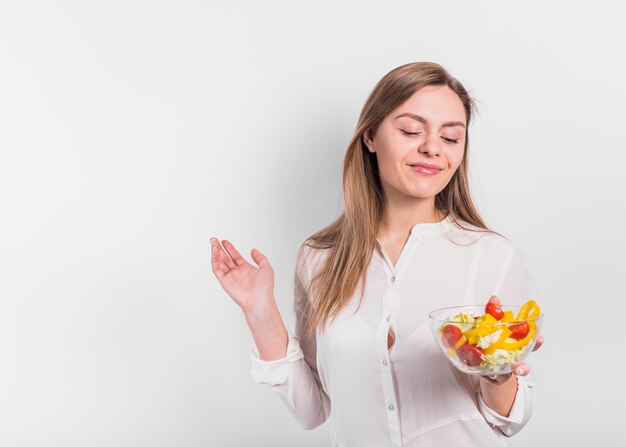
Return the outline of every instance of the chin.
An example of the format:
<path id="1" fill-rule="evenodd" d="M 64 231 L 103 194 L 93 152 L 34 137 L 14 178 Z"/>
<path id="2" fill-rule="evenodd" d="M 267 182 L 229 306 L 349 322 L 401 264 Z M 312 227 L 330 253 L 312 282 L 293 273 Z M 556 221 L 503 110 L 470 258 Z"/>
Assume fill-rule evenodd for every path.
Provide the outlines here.
<path id="1" fill-rule="evenodd" d="M 417 196 L 425 198 L 433 197 L 439 193 L 443 188 L 439 189 L 437 188 L 433 188 L 431 184 L 430 187 L 414 187 L 404 191 L 411 196 Z"/>
<path id="2" fill-rule="evenodd" d="M 413 191 L 411 192 L 407 192 L 406 195 L 410 196 L 417 199 L 428 199 L 433 198 L 435 197 L 437 193 L 435 192 L 419 192 Z"/>

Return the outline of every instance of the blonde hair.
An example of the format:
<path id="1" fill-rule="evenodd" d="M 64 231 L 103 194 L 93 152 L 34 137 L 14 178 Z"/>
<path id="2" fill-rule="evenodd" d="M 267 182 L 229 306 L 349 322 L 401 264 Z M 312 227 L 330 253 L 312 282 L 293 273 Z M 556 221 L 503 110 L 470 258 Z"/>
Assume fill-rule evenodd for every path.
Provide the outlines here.
<path id="1" fill-rule="evenodd" d="M 343 162 L 343 188 L 345 211 L 335 221 L 306 239 L 303 245 L 316 249 L 328 250 L 326 259 L 317 273 L 305 287 L 309 288 L 311 300 L 305 313 L 305 332 L 310 337 L 320 326 L 323 333 L 330 318 L 334 320 L 347 305 L 361 280 L 361 298 L 362 302 L 367 269 L 375 246 L 376 237 L 383 214 L 384 196 L 377 165 L 376 154 L 369 152 L 363 141 L 363 134 L 370 128 L 372 139 L 378 127 L 385 117 L 412 96 L 417 90 L 429 85 L 446 85 L 457 94 L 464 106 L 467 124 L 465 132 L 465 149 L 460 165 L 447 185 L 435 198 L 435 207 L 438 212 L 450 215 L 454 223 L 464 229 L 460 221 L 467 222 L 482 231 L 494 232 L 487 227 L 472 202 L 468 182 L 468 130 L 475 103 L 461 83 L 450 75 L 441 65 L 430 62 L 416 62 L 400 66 L 387 73 L 376 85 L 362 108 L 354 134 L 348 146 Z"/>

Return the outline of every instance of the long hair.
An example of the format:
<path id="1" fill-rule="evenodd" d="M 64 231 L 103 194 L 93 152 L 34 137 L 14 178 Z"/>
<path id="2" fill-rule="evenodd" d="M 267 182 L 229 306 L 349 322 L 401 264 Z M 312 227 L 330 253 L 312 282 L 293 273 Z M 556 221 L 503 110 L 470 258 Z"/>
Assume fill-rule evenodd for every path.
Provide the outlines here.
<path id="1" fill-rule="evenodd" d="M 435 85 L 447 86 L 457 94 L 464 106 L 467 125 L 465 131 L 465 146 L 462 161 L 447 185 L 435 198 L 435 210 L 450 217 L 455 224 L 463 228 L 461 221 L 467 222 L 481 231 L 493 232 L 484 223 L 472 201 L 468 181 L 468 132 L 469 124 L 476 106 L 474 101 L 460 82 L 449 74 L 441 65 L 430 62 L 416 62 L 400 66 L 387 73 L 376 85 L 362 108 L 354 134 L 348 146 L 343 162 L 343 190 L 345 210 L 334 222 L 307 238 L 304 244 L 315 249 L 325 250 L 326 260 L 308 285 L 311 299 L 305 321 L 305 333 L 310 336 L 319 328 L 324 332 L 329 319 L 334 320 L 347 305 L 361 280 L 361 297 L 362 301 L 367 269 L 375 246 L 376 235 L 383 215 L 384 195 L 375 154 L 368 151 L 363 140 L 363 134 L 370 128 L 372 138 L 384 118 L 424 86 Z"/>

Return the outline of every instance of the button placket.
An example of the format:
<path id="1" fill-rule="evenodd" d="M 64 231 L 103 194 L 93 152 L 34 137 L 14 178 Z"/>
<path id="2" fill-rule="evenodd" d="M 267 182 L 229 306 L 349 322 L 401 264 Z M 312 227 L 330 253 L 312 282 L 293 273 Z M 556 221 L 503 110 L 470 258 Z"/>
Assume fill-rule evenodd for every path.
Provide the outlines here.
<path id="1" fill-rule="evenodd" d="M 409 239 L 409 243 L 403 250 L 395 266 L 392 266 L 383 249 L 384 257 L 383 268 L 385 276 L 386 284 L 383 300 L 382 318 L 378 335 L 378 344 L 381 364 L 380 371 L 386 409 L 390 440 L 390 447 L 400 447 L 402 443 L 400 414 L 396 404 L 397 400 L 393 371 L 394 366 L 388 346 L 388 338 L 391 327 L 391 317 L 394 316 L 394 326 L 396 321 L 395 316 L 400 306 L 402 282 L 398 283 L 408 266 L 412 258 L 416 253 L 419 245 L 420 235 L 412 234 Z"/>
<path id="2" fill-rule="evenodd" d="M 401 439 L 400 416 L 397 406 L 397 399 L 393 371 L 393 365 L 388 344 L 388 338 L 392 325 L 391 321 L 398 310 L 401 298 L 399 288 L 401 283 L 398 282 L 401 278 L 417 248 L 416 240 L 413 236 L 404 248 L 395 266 L 392 266 L 383 249 L 384 256 L 383 269 L 385 275 L 386 283 L 383 299 L 383 305 L 379 335 L 379 361 L 383 392 L 385 397 L 384 403 L 388 418 L 387 422 L 390 436 L 390 446 L 398 447 L 402 445 Z M 398 342 L 394 339 L 394 346 Z"/>

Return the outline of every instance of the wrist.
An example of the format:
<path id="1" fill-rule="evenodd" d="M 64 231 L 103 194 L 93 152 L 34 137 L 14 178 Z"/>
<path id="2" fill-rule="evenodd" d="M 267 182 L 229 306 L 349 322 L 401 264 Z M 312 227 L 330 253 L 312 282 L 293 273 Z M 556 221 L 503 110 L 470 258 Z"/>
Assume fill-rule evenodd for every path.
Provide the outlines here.
<path id="1" fill-rule="evenodd" d="M 252 306 L 242 309 L 245 318 L 249 325 L 264 325 L 273 322 L 279 314 L 274 297 L 272 294 L 257 298 Z"/>
<path id="2" fill-rule="evenodd" d="M 483 378 L 481 375 L 480 386 L 480 392 L 485 404 L 494 411 L 501 415 L 501 416 L 508 417 L 516 397 L 518 388 L 517 377 L 514 373 L 510 375 L 512 376 L 500 383 L 491 382 L 488 378 Z"/>
<path id="3" fill-rule="evenodd" d="M 251 332 L 258 351 L 259 358 L 264 361 L 269 361 L 286 357 L 289 338 L 288 333 L 274 299 L 272 298 L 259 305 L 244 311 L 244 315 Z"/>

